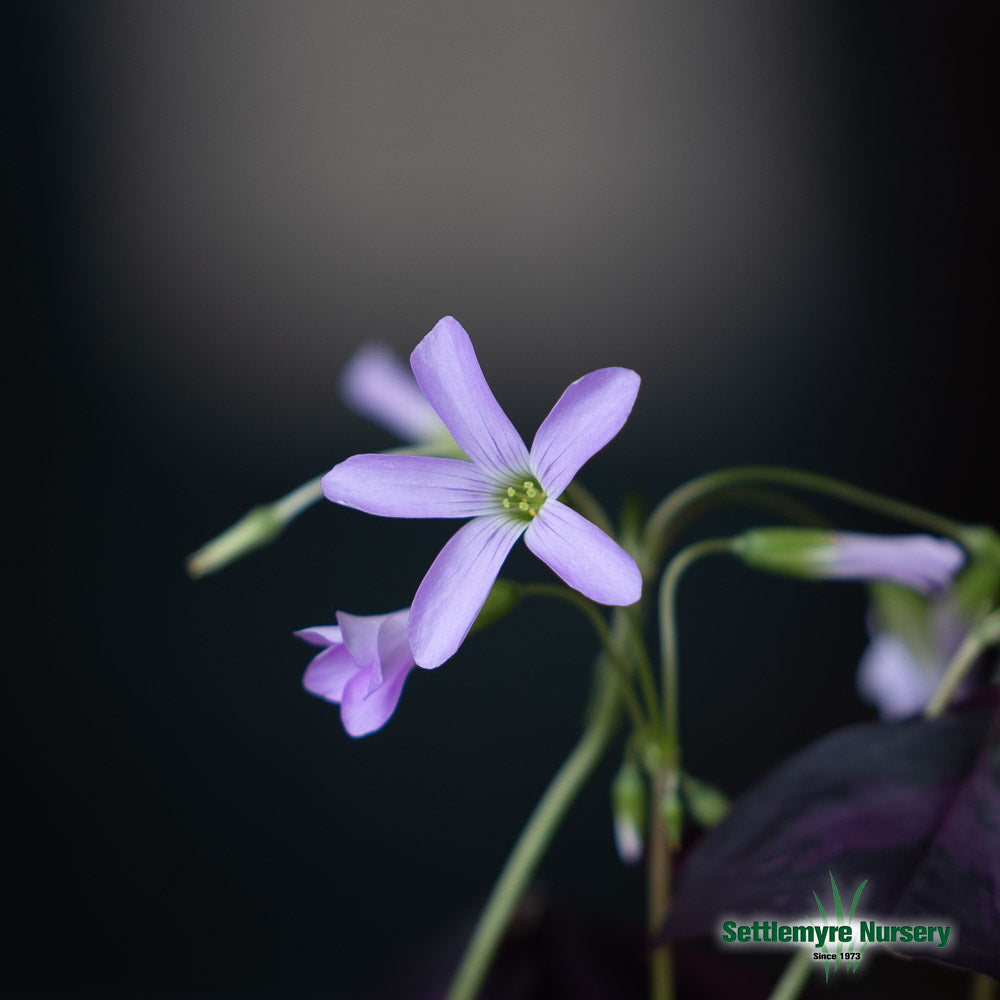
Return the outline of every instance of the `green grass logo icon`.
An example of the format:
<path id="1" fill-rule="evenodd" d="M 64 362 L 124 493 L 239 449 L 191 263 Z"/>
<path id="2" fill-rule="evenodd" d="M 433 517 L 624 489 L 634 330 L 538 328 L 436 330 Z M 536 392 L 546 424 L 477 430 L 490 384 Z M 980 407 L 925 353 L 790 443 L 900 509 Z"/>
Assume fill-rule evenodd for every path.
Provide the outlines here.
<path id="1" fill-rule="evenodd" d="M 830 877 L 836 919 L 838 924 L 850 923 L 852 919 L 862 893 L 869 880 L 863 880 L 855 891 L 851 905 L 845 921 L 844 913 L 840 894 L 834 876 L 831 870 Z M 824 923 L 830 923 L 828 915 L 818 894 L 814 890 L 813 895 Z M 852 973 L 857 970 L 867 945 L 863 944 L 851 964 L 850 969 Z M 826 981 L 829 981 L 831 961 L 827 960 L 825 964 Z M 841 962 L 839 957 L 832 962 L 835 971 Z"/>

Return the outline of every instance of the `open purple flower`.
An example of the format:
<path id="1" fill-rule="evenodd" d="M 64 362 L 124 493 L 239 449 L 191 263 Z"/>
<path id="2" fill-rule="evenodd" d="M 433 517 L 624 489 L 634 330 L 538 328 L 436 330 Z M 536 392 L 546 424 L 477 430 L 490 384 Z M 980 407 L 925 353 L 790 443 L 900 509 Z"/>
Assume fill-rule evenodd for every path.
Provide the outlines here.
<path id="1" fill-rule="evenodd" d="M 622 606 L 634 603 L 641 595 L 641 575 L 633 559 L 605 533 L 558 500 L 580 467 L 621 429 L 631 410 L 641 381 L 635 372 L 622 368 L 604 368 L 571 383 L 539 428 L 529 451 L 488 387 L 468 335 L 457 321 L 447 316 L 418 344 L 410 358 L 418 386 L 470 461 L 411 455 L 359 454 L 336 466 L 323 478 L 323 492 L 329 500 L 381 516 L 413 518 L 473 518 L 450 539 L 427 572 L 414 598 L 409 625 L 410 644 L 419 666 L 437 667 L 455 653 L 474 622 L 510 549 L 522 534 L 529 549 L 569 585 L 597 603 Z"/>
<path id="2" fill-rule="evenodd" d="M 303 678 L 303 685 L 309 692 L 341 706 L 341 717 L 345 730 L 352 736 L 362 736 L 380 729 L 395 711 L 407 677 L 415 664 L 407 639 L 408 608 L 385 615 L 357 616 L 337 611 L 337 625 L 311 627 L 293 633 L 313 645 L 326 647 L 310 661 Z"/>

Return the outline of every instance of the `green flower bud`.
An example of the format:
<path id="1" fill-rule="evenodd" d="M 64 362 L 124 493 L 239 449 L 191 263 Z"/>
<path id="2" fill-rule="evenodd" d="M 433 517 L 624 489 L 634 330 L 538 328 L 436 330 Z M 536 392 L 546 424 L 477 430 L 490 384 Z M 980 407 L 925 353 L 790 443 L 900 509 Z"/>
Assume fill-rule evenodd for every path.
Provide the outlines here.
<path id="1" fill-rule="evenodd" d="M 647 798 L 646 783 L 638 766 L 632 761 L 626 760 L 614 778 L 611 787 L 611 797 L 614 837 L 617 851 L 623 863 L 633 865 L 641 859 L 644 847 L 644 833 L 647 820 Z"/>

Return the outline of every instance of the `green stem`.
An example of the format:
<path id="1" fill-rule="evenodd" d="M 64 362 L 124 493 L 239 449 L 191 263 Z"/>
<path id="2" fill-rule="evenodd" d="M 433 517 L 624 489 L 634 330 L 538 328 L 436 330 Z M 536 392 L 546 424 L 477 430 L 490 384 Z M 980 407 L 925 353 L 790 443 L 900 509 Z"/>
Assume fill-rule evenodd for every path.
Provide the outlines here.
<path id="1" fill-rule="evenodd" d="M 768 1000 L 794 1000 L 798 997 L 808 980 L 810 974 L 812 961 L 810 953 L 805 949 L 799 949 L 795 956 L 790 960 Z"/>
<path id="2" fill-rule="evenodd" d="M 672 558 L 662 576 L 659 595 L 659 622 L 660 630 L 663 716 L 668 744 L 672 749 L 673 764 L 679 765 L 679 714 L 677 637 L 675 608 L 677 588 L 682 575 L 692 563 L 706 555 L 730 552 L 732 548 L 732 540 L 727 538 L 714 538 L 697 542 L 683 549 Z"/>
<path id="3" fill-rule="evenodd" d="M 639 681 L 646 704 L 646 711 L 655 725 L 659 715 L 658 698 L 654 673 L 646 645 L 642 637 L 639 614 L 639 605 L 634 605 L 620 610 L 626 621 L 636 662 Z"/>
<path id="4" fill-rule="evenodd" d="M 651 939 L 655 940 L 662 930 L 669 912 L 671 889 L 671 865 L 669 843 L 662 806 L 670 779 L 668 772 L 662 771 L 652 776 L 650 802 L 651 815 L 648 857 L 648 921 L 647 928 Z M 669 945 L 664 942 L 654 947 L 650 957 L 650 1000 L 672 1000 L 674 993 L 673 954 Z"/>
<path id="5" fill-rule="evenodd" d="M 525 584 L 519 586 L 519 594 L 524 597 L 550 597 L 564 601 L 582 612 L 592 624 L 603 649 L 613 664 L 619 679 L 623 701 L 638 732 L 645 732 L 649 724 L 636 695 L 631 680 L 628 665 L 622 654 L 618 644 L 613 639 L 607 623 L 595 605 L 576 591 L 553 584 Z"/>
<path id="6" fill-rule="evenodd" d="M 611 520 L 595 497 L 578 481 L 574 480 L 565 489 L 564 496 L 579 513 L 595 524 L 611 537 L 615 538 L 615 532 Z"/>
<path id="7" fill-rule="evenodd" d="M 671 892 L 670 832 L 665 821 L 664 809 L 668 799 L 676 796 L 680 777 L 680 753 L 675 595 L 680 578 L 691 563 L 706 555 L 730 551 L 733 543 L 728 539 L 708 539 L 691 545 L 679 552 L 669 563 L 661 581 L 659 610 L 661 647 L 663 743 L 651 773 L 651 815 L 648 852 L 648 882 L 649 886 L 648 929 L 652 938 L 660 933 L 669 913 Z M 665 942 L 655 947 L 651 955 L 650 982 L 652 1000 L 670 1000 L 673 996 L 673 970 L 672 951 Z"/>
<path id="8" fill-rule="evenodd" d="M 320 475 L 296 488 L 274 503 L 271 508 L 284 525 L 289 522 L 322 497 L 321 483 L 324 476 Z"/>
<path id="9" fill-rule="evenodd" d="M 815 492 L 913 525 L 964 542 L 969 529 L 965 525 L 922 508 L 853 485 L 833 477 L 801 470 L 772 466 L 742 466 L 713 472 L 691 480 L 674 490 L 654 509 L 646 525 L 644 550 L 648 555 L 653 566 L 657 566 L 674 534 L 674 526 L 688 510 L 710 495 L 734 487 L 755 484 L 773 484 Z"/>
<path id="10" fill-rule="evenodd" d="M 1000 643 L 1000 608 L 994 610 L 970 630 L 949 663 L 940 683 L 926 706 L 923 714 L 927 718 L 934 718 L 943 713 L 959 685 L 978 658 L 985 650 Z"/>
<path id="11" fill-rule="evenodd" d="M 496 882 L 446 996 L 446 1000 L 473 1000 L 479 990 L 519 900 L 566 812 L 601 758 L 613 734 L 618 702 L 618 685 L 616 676 L 606 669 L 600 671 L 597 680 L 599 688 L 591 714 L 579 741 L 551 781 L 527 822 Z"/>
<path id="12" fill-rule="evenodd" d="M 995 1000 L 1000 994 L 1000 982 L 984 974 L 975 974 L 972 978 L 969 989 L 968 1000 Z"/>

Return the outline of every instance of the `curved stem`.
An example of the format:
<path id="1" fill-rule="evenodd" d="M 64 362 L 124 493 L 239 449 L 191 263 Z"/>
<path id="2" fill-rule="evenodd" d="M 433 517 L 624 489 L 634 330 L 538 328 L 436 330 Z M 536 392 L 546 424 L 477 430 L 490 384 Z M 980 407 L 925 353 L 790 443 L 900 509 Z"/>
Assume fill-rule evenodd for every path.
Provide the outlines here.
<path id="1" fill-rule="evenodd" d="M 663 714 L 668 742 L 679 762 L 679 726 L 677 648 L 675 607 L 677 588 L 682 575 L 693 562 L 706 555 L 730 552 L 733 544 L 730 538 L 717 538 L 699 541 L 683 549 L 672 558 L 662 576 L 659 595 L 659 615 L 661 659 Z"/>
<path id="2" fill-rule="evenodd" d="M 574 480 L 565 489 L 564 496 L 579 513 L 595 524 L 611 537 L 615 537 L 614 527 L 609 517 L 595 497 L 578 481 Z"/>
<path id="3" fill-rule="evenodd" d="M 648 912 L 648 931 L 654 939 L 661 931 L 669 913 L 671 889 L 671 871 L 670 850 L 673 833 L 667 827 L 665 810 L 675 807 L 680 777 L 680 742 L 675 598 L 680 577 L 692 563 L 703 556 L 730 551 L 733 543 L 727 537 L 700 541 L 682 550 L 670 561 L 662 577 L 659 598 L 659 613 L 661 648 L 663 741 L 662 758 L 656 762 L 651 775 L 651 811 L 648 858 L 649 901 Z M 651 957 L 651 1000 L 669 1000 L 673 995 L 672 951 L 665 942 L 654 947 Z"/>
<path id="4" fill-rule="evenodd" d="M 1000 608 L 997 608 L 970 630 L 949 663 L 937 688 L 926 706 L 923 714 L 927 718 L 937 717 L 945 710 L 960 683 L 982 653 L 993 645 L 1000 644 Z"/>
<path id="5" fill-rule="evenodd" d="M 577 592 L 557 584 L 520 584 L 519 591 L 522 597 L 538 596 L 555 598 L 563 601 L 580 610 L 592 624 L 603 649 L 613 664 L 620 682 L 622 698 L 636 728 L 640 732 L 647 730 L 648 724 L 632 685 L 628 665 L 612 636 L 607 623 L 594 604 Z"/>
<path id="6" fill-rule="evenodd" d="M 810 954 L 806 949 L 799 949 L 795 956 L 790 960 L 777 984 L 770 995 L 769 1000 L 794 1000 L 798 997 L 808 980 L 810 974 L 812 961 Z"/>
<path id="7" fill-rule="evenodd" d="M 649 554 L 653 567 L 658 564 L 672 536 L 674 523 L 693 506 L 711 494 L 733 487 L 754 484 L 773 484 L 815 492 L 963 542 L 969 529 L 961 523 L 916 506 L 853 485 L 830 476 L 795 469 L 773 466 L 741 466 L 710 473 L 687 482 L 668 495 L 652 512 L 646 526 L 644 550 Z"/>
<path id="8" fill-rule="evenodd" d="M 607 670 L 601 670 L 597 681 L 599 688 L 594 706 L 581 738 L 551 781 L 527 822 L 496 882 L 446 996 L 446 1000 L 473 1000 L 483 981 L 517 904 L 567 810 L 601 758 L 613 732 L 617 714 L 618 686 L 616 676 Z"/>
<path id="9" fill-rule="evenodd" d="M 642 637 L 638 605 L 620 609 L 628 625 L 628 631 L 635 657 L 639 682 L 644 698 L 649 717 L 655 725 L 659 715 L 658 700 L 655 677 L 647 648 Z"/>

